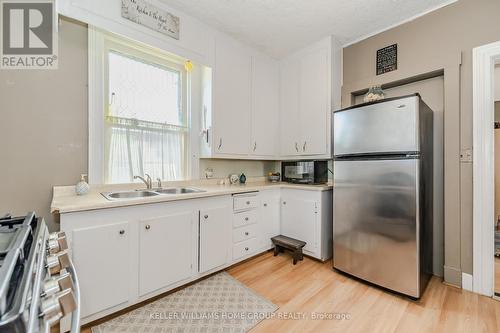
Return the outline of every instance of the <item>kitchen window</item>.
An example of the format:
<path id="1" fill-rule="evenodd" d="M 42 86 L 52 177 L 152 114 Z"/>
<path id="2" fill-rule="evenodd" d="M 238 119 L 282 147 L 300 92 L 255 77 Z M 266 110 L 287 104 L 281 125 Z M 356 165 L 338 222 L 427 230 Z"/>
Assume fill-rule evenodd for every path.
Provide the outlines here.
<path id="1" fill-rule="evenodd" d="M 190 175 L 190 121 L 188 105 L 189 75 L 185 70 L 183 60 L 172 57 L 154 49 L 149 49 L 141 44 L 123 40 L 107 34 L 94 31 L 94 58 L 97 64 L 94 69 L 94 91 L 90 86 L 89 97 L 95 94 L 102 103 L 102 112 L 93 112 L 89 119 L 90 126 L 94 125 L 94 129 L 90 128 L 89 151 L 89 177 L 93 183 L 129 183 L 134 181 L 133 176 L 148 174 L 154 179 L 158 178 L 169 181 L 188 179 Z"/>

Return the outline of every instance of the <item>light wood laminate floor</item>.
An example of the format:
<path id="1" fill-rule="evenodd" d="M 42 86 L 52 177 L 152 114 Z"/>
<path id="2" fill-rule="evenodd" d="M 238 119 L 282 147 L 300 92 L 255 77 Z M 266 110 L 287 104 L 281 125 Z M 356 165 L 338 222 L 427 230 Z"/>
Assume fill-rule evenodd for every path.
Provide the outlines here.
<path id="1" fill-rule="evenodd" d="M 494 289 L 495 293 L 500 293 L 500 258 L 496 257 L 495 258 L 495 274 Z"/>
<path id="2" fill-rule="evenodd" d="M 500 332 L 500 302 L 495 300 L 443 284 L 439 278 L 433 278 L 420 301 L 414 301 L 369 285 L 336 272 L 331 269 L 331 262 L 321 263 L 306 257 L 294 267 L 290 255 L 282 254 L 274 258 L 271 251 L 250 260 L 228 269 L 231 275 L 255 291 L 280 307 L 275 314 L 276 318 L 266 319 L 252 329 L 250 333 L 265 332 L 371 332 L 402 332 L 406 333 L 421 332 Z M 81 333 L 90 333 L 90 328 L 84 328 Z M 335 318 L 319 318 L 321 314 Z M 337 318 L 344 315 L 344 319 Z"/>

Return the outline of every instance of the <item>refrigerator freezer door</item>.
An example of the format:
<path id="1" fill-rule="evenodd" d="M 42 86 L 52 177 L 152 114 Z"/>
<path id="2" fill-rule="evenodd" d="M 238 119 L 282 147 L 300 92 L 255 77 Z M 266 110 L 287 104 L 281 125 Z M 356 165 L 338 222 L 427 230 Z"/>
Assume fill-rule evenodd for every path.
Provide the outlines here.
<path id="1" fill-rule="evenodd" d="M 334 112 L 334 155 L 382 153 L 405 152 L 415 152 L 419 151 L 418 129 L 418 112 L 419 98 L 416 96 L 406 98 L 398 99 L 351 109 Z"/>
<path id="2" fill-rule="evenodd" d="M 418 214 L 418 179 L 419 159 L 404 159 L 402 160 L 347 160 L 335 161 L 334 168 L 335 186 L 333 194 L 334 234 L 334 267 L 340 270 L 381 286 L 415 297 L 419 297 Z"/>

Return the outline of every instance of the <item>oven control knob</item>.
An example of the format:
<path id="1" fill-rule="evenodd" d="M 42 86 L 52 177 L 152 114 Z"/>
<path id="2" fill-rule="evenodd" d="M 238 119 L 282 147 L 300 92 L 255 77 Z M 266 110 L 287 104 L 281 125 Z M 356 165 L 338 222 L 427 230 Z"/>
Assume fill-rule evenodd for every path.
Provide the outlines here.
<path id="1" fill-rule="evenodd" d="M 61 318 L 75 310 L 77 305 L 72 289 L 68 289 L 59 292 L 51 296 L 47 297 L 42 300 L 40 309 L 41 311 L 41 316 L 48 322 L 50 326 L 60 321 Z"/>
<path id="2" fill-rule="evenodd" d="M 50 254 L 58 253 L 59 252 L 68 249 L 67 241 L 66 240 L 66 236 L 60 236 L 62 237 L 53 238 L 49 238 L 47 241 L 47 249 Z"/>
<path id="3" fill-rule="evenodd" d="M 58 273 L 63 269 L 69 266 L 70 263 L 69 258 L 67 251 L 63 251 L 55 254 L 48 255 L 46 259 L 46 267 L 48 268 L 50 275 L 53 275 Z"/>
<path id="4" fill-rule="evenodd" d="M 59 274 L 52 277 L 45 281 L 43 287 L 43 296 L 52 295 L 61 291 L 69 289 L 73 289 L 73 284 L 69 273 L 64 269 Z"/>

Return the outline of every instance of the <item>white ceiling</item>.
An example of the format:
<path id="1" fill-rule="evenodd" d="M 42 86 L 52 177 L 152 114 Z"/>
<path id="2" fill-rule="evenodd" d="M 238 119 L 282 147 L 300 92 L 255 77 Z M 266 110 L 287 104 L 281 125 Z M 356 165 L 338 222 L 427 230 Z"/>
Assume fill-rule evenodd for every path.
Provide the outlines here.
<path id="1" fill-rule="evenodd" d="M 335 35 L 342 44 L 348 44 L 361 39 L 448 4 L 457 0 L 159 0 L 170 6 L 194 17 L 205 23 L 238 39 L 276 58 L 280 58 L 328 35 Z"/>

